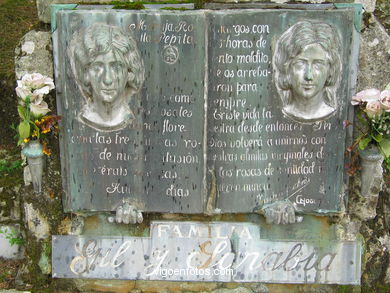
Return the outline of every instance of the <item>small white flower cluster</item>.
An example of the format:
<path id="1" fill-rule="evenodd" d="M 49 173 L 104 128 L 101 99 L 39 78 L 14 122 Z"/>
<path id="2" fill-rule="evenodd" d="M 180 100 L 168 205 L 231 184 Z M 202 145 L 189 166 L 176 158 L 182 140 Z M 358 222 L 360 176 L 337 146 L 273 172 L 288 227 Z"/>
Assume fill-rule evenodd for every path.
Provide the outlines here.
<path id="1" fill-rule="evenodd" d="M 36 116 L 44 115 L 51 111 L 49 110 L 47 103 L 43 100 L 43 96 L 49 93 L 55 87 L 52 79 L 46 76 L 44 76 L 38 73 L 33 73 L 24 75 L 21 80 L 17 80 L 16 94 L 20 99 L 19 103 L 24 106 L 27 99 L 29 99 L 29 103 L 31 113 Z"/>

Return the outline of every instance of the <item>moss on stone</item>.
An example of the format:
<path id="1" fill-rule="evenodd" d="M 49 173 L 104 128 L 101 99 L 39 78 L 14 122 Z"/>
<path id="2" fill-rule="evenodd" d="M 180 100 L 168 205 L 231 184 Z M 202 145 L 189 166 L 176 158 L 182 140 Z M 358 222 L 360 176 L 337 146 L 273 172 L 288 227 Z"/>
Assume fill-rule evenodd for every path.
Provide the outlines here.
<path id="1" fill-rule="evenodd" d="M 360 292 L 361 288 L 360 286 L 348 285 L 338 285 L 337 288 L 338 289 L 334 292 L 341 293 L 351 293 Z"/>
<path id="2" fill-rule="evenodd" d="M 49 280 L 48 275 L 43 275 L 39 266 L 39 262 L 41 258 L 42 248 L 42 242 L 30 238 L 32 237 L 27 237 L 28 243 L 26 246 L 26 252 L 28 256 L 29 261 L 28 266 L 29 275 L 24 276 L 24 280 L 28 283 L 32 285 L 34 289 L 40 290 L 46 288 Z"/>
<path id="3" fill-rule="evenodd" d="M 377 284 L 376 286 L 362 286 L 361 293 L 389 293 L 390 291 L 390 285 Z"/>
<path id="4" fill-rule="evenodd" d="M 23 173 L 21 165 L 20 154 L 16 147 L 9 150 L 0 150 L 0 166 L 4 166 L 0 170 L 0 217 L 3 219 L 16 220 L 18 219 L 11 219 L 12 215 L 12 211 L 19 208 L 19 190 L 23 183 Z"/>
<path id="5" fill-rule="evenodd" d="M 114 5 L 113 9 L 118 9 L 135 10 L 140 10 L 145 9 L 145 7 L 142 2 L 113 2 L 112 4 Z"/>
<path id="6" fill-rule="evenodd" d="M 160 10 L 176 10 L 181 11 L 190 10 L 190 9 L 183 7 L 178 8 L 176 7 L 162 7 L 164 8 L 160 8 Z"/>

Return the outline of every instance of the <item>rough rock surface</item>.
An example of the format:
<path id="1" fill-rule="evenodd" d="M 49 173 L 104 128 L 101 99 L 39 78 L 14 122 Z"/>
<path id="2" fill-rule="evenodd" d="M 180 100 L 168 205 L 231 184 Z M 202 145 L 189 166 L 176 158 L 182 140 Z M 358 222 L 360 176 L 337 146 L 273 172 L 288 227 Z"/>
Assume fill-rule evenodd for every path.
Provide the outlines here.
<path id="1" fill-rule="evenodd" d="M 50 10 L 50 5 L 55 4 L 67 4 L 78 3 L 83 2 L 83 4 L 94 3 L 100 3 L 102 4 L 112 2 L 111 0 L 85 0 L 81 1 L 73 0 L 38 0 L 36 1 L 37 5 L 38 16 L 39 20 L 45 23 L 50 23 L 51 19 Z"/>
<path id="2" fill-rule="evenodd" d="M 20 188 L 20 185 L 18 185 L 11 189 L 9 188 L 4 188 L 0 187 L 0 193 L 2 193 L 2 197 L 0 199 L 0 222 L 11 221 L 18 221 L 20 218 L 20 209 L 19 207 L 20 203 L 19 199 L 16 195 Z M 11 205 L 10 201 L 12 201 Z"/>
<path id="3" fill-rule="evenodd" d="M 34 209 L 33 204 L 27 203 L 24 204 L 25 216 L 26 220 L 28 229 L 37 239 L 44 239 L 50 236 L 50 227 L 48 221 L 38 210 Z"/>
<path id="4" fill-rule="evenodd" d="M 376 3 L 376 0 L 356 0 L 353 2 L 362 4 L 365 11 L 370 13 L 374 12 Z M 346 0 L 345 2 L 347 2 Z"/>
<path id="5" fill-rule="evenodd" d="M 360 49 L 358 80 L 358 91 L 369 88 L 373 88 L 373 87 L 382 89 L 389 83 L 390 71 L 390 36 L 388 35 L 383 27 L 374 16 L 372 16 L 367 27 L 362 30 L 362 34 Z"/>
<path id="6" fill-rule="evenodd" d="M 20 79 L 24 74 L 29 73 L 37 72 L 37 68 L 39 68 L 39 73 L 53 78 L 53 64 L 51 38 L 51 33 L 47 32 L 38 32 L 33 30 L 25 34 L 18 45 L 15 50 L 15 68 L 16 78 Z"/>

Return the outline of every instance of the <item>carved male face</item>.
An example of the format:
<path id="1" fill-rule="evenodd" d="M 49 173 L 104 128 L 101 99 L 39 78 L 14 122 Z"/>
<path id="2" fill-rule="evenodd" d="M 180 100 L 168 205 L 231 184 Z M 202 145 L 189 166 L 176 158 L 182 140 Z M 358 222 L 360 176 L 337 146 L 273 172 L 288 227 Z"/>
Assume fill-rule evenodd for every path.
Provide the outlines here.
<path id="1" fill-rule="evenodd" d="M 127 68 L 125 63 L 112 49 L 108 52 L 97 56 L 90 66 L 87 72 L 92 89 L 93 100 L 105 103 L 115 103 L 121 99 L 124 95 L 127 79 Z"/>
<path id="2" fill-rule="evenodd" d="M 302 52 L 293 59 L 291 66 L 291 72 L 290 70 L 291 77 L 293 98 L 304 99 L 306 100 L 311 99 L 322 93 L 324 87 L 329 74 L 329 70 L 330 66 L 328 61 L 327 54 L 319 44 L 312 44 L 303 48 Z"/>

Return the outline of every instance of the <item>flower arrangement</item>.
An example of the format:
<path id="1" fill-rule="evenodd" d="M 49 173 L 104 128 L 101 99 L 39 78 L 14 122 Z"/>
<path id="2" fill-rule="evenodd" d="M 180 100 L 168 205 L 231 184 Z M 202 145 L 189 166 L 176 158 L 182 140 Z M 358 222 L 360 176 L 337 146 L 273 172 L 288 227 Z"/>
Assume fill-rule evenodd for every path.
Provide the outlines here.
<path id="1" fill-rule="evenodd" d="M 17 128 L 18 140 L 18 145 L 29 142 L 31 140 L 38 140 L 43 146 L 43 151 L 46 155 L 50 155 L 51 153 L 47 146 L 47 136 L 50 134 L 58 134 L 58 122 L 61 117 L 54 115 L 46 115 L 51 111 L 48 107 L 47 103 L 43 100 L 43 97 L 55 88 L 52 78 L 36 73 L 24 75 L 21 80 L 17 80 L 16 93 L 19 99 L 18 112 L 21 120 Z"/>
<path id="2" fill-rule="evenodd" d="M 360 150 L 364 150 L 370 145 L 376 145 L 385 158 L 385 165 L 389 172 L 390 170 L 390 83 L 385 90 L 381 91 L 374 88 L 361 91 L 354 96 L 352 98 L 351 104 L 360 108 L 357 113 L 357 117 L 363 127 L 359 129 L 361 133 L 356 140 L 354 144 L 350 149 L 352 149 L 356 146 L 358 146 Z"/>

